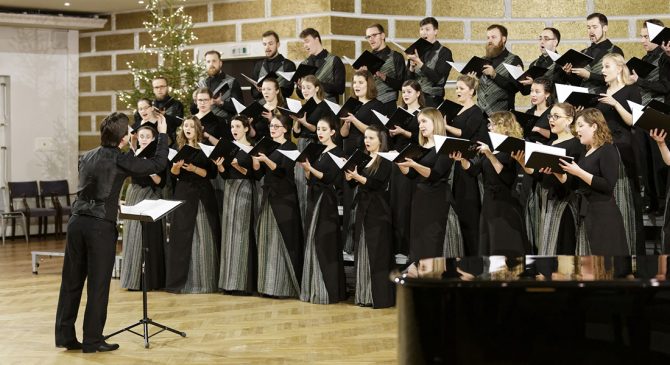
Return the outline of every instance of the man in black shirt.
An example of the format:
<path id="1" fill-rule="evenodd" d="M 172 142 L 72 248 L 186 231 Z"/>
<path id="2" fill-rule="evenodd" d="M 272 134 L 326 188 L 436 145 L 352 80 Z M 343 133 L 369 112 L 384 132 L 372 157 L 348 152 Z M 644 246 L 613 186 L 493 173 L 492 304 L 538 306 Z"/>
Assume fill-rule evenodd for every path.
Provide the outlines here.
<path id="1" fill-rule="evenodd" d="M 438 23 L 436 19 L 432 17 L 428 17 L 420 20 L 420 37 L 433 44 L 425 53 L 420 56 L 415 49 L 415 53 L 408 56 L 408 67 L 409 73 L 408 78 L 417 80 L 421 86 L 426 102 L 427 106 L 437 107 L 444 99 L 445 91 L 444 89 L 451 67 L 446 61 L 453 61 L 452 54 L 449 48 L 443 47 L 437 39 L 438 31 Z"/>
<path id="2" fill-rule="evenodd" d="M 319 32 L 312 28 L 306 28 L 299 35 L 303 42 L 303 46 L 309 57 L 301 63 L 317 67 L 315 75 L 320 82 L 326 98 L 330 101 L 338 103 L 340 95 L 344 94 L 345 88 L 345 82 L 346 74 L 344 65 L 339 57 L 329 53 L 326 49 L 323 48 Z M 297 85 L 296 92 L 300 98 L 303 98 L 301 90 L 301 80 L 296 80 Z"/>
<path id="3" fill-rule="evenodd" d="M 555 52 L 561 37 L 560 33 L 556 28 L 548 27 L 543 29 L 538 38 L 539 42 L 539 47 L 542 54 L 529 65 L 529 69 L 535 66 L 547 69 L 547 70 L 543 76 L 557 83 L 559 75 L 554 69 L 556 64 L 548 55 L 547 50 Z M 530 88 L 533 82 L 532 77 L 527 77 L 523 80 L 518 81 L 522 85 L 520 90 L 523 95 L 530 95 Z"/>
<path id="4" fill-rule="evenodd" d="M 277 52 L 280 44 L 278 33 L 272 30 L 262 33 L 262 43 L 265 49 L 266 59 L 255 63 L 252 73 L 251 78 L 257 81 L 268 74 L 279 71 L 284 72 L 292 72 L 296 70 L 295 64 Z M 294 85 L 280 76 L 276 76 L 284 99 L 290 97 L 293 93 L 294 89 Z M 252 86 L 251 93 L 255 100 L 261 100 L 263 96 L 260 89 L 262 85 L 258 85 L 257 89 Z"/>
<path id="5" fill-rule="evenodd" d="M 369 43 L 374 55 L 385 61 L 380 70 L 376 72 L 374 76 L 378 94 L 376 98 L 384 104 L 384 114 L 391 115 L 397 108 L 397 101 L 399 92 L 406 77 L 406 72 L 405 60 L 401 54 L 392 50 L 387 46 L 385 30 L 381 24 L 372 24 L 366 30 L 366 38 Z"/>
<path id="6" fill-rule="evenodd" d="M 589 47 L 581 51 L 583 53 L 593 58 L 592 62 L 584 68 L 573 68 L 569 63 L 562 68 L 570 76 L 568 82 L 573 85 L 577 85 L 588 88 L 592 90 L 606 85 L 602 73 L 602 58 L 605 54 L 612 53 L 616 53 L 624 55 L 622 49 L 616 46 L 607 38 L 608 20 L 606 16 L 600 13 L 592 13 L 587 18 L 587 28 L 589 39 L 592 43 Z"/>
<path id="7" fill-rule="evenodd" d="M 114 264 L 118 233 L 116 227 L 120 191 L 124 180 L 129 176 L 146 176 L 160 172 L 166 168 L 168 151 L 166 134 L 167 126 L 164 116 L 159 116 L 157 128 L 159 132 L 155 156 L 150 159 L 137 158 L 132 152 L 124 153 L 120 149 L 128 144 L 128 117 L 124 114 L 115 112 L 106 117 L 101 124 L 101 146 L 85 153 L 79 160 L 79 181 L 76 199 L 72 206 L 72 216 L 68 222 L 67 239 L 56 318 L 55 331 L 56 346 L 70 350 L 81 349 L 85 352 L 104 352 L 118 349 L 118 344 L 109 344 L 104 341 L 103 332 L 106 319 L 112 268 Z M 76 337 L 75 324 L 85 280 L 87 283 L 87 301 L 83 326 L 83 343 L 79 343 Z"/>

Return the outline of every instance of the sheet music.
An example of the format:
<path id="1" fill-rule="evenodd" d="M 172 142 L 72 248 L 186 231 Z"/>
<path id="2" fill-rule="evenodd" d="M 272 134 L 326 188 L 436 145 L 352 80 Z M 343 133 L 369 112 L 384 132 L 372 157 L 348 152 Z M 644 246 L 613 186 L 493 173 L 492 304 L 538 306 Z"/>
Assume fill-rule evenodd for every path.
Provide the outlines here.
<path id="1" fill-rule="evenodd" d="M 201 147 L 200 148 L 206 156 L 207 157 L 209 157 L 213 151 L 215 147 L 213 146 L 208 145 L 200 143 L 197 144 Z"/>
<path id="2" fill-rule="evenodd" d="M 552 51 L 545 48 L 545 50 L 547 53 L 547 54 L 554 62 L 560 58 L 560 54 L 557 53 Z"/>
<path id="3" fill-rule="evenodd" d="M 341 106 L 337 104 L 326 99 L 322 100 L 327 103 L 327 104 L 334 113 L 335 115 L 339 114 L 340 110 L 341 110 Z"/>
<path id="4" fill-rule="evenodd" d="M 393 151 L 385 152 L 378 152 L 377 154 L 381 157 L 386 159 L 392 162 L 399 156 L 399 152 L 394 150 Z"/>
<path id="5" fill-rule="evenodd" d="M 231 97 L 233 103 L 236 110 L 237 114 L 240 114 L 246 107 L 234 97 Z"/>
<path id="6" fill-rule="evenodd" d="M 328 154 L 336 164 L 340 170 L 345 164 L 347 162 L 341 158 L 337 156 L 332 154 L 333 153 L 328 152 Z"/>
<path id="7" fill-rule="evenodd" d="M 276 71 L 275 73 L 283 78 L 288 81 L 291 81 L 295 73 L 295 72 Z"/>
<path id="8" fill-rule="evenodd" d="M 250 146 L 242 144 L 237 141 L 233 141 L 233 143 L 237 146 L 243 151 L 248 154 L 253 148 L 253 146 Z"/>
<path id="9" fill-rule="evenodd" d="M 168 158 L 170 161 L 177 155 L 178 151 L 174 149 L 170 148 L 169 147 Z"/>
<path id="10" fill-rule="evenodd" d="M 564 102 L 569 96 L 573 92 L 589 93 L 589 89 L 584 87 L 580 87 L 564 84 L 560 84 L 556 83 L 556 90 L 557 98 L 559 102 Z"/>
<path id="11" fill-rule="evenodd" d="M 549 146 L 538 143 L 525 142 L 525 162 L 527 163 L 534 152 L 539 152 L 559 156 L 566 156 L 566 149 L 564 148 Z"/>
<path id="12" fill-rule="evenodd" d="M 167 212 L 173 209 L 182 203 L 181 201 L 169 200 L 162 199 L 154 200 L 147 199 L 133 206 L 121 205 L 120 208 L 120 213 L 125 214 L 143 216 L 148 216 L 155 220 Z"/>
<path id="13" fill-rule="evenodd" d="M 503 63 L 503 65 L 515 80 L 520 78 L 524 72 L 524 70 L 519 66 Z"/>
<path id="14" fill-rule="evenodd" d="M 299 156 L 301 152 L 297 150 L 282 150 L 278 149 L 277 151 L 282 154 L 284 155 L 293 161 L 296 161 Z"/>
<path id="15" fill-rule="evenodd" d="M 301 110 L 302 106 L 301 102 L 297 100 L 291 98 L 287 98 L 286 101 L 286 102 L 288 109 L 294 113 L 297 113 Z"/>
<path id="16" fill-rule="evenodd" d="M 640 104 L 627 100 L 627 102 L 632 111 L 632 114 L 633 124 L 637 124 L 636 123 L 642 115 L 643 113 L 644 107 L 645 106 Z"/>
<path id="17" fill-rule="evenodd" d="M 386 125 L 390 119 L 391 118 L 389 118 L 375 110 L 372 110 L 374 114 L 380 121 L 383 125 Z"/>
<path id="18" fill-rule="evenodd" d="M 509 137 L 505 135 L 492 132 L 488 132 L 489 135 L 493 146 L 493 149 L 496 149 Z"/>
<path id="19" fill-rule="evenodd" d="M 456 71 L 457 70 L 460 74 L 464 67 L 465 67 L 466 63 L 459 63 L 448 61 L 446 62 L 453 67 Z"/>

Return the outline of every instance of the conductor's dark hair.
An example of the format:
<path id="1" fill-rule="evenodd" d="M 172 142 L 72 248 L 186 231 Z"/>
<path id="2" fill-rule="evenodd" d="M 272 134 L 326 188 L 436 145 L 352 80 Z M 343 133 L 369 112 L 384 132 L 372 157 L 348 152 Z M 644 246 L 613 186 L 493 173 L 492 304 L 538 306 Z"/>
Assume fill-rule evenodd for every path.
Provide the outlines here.
<path id="1" fill-rule="evenodd" d="M 314 38 L 319 40 L 319 43 L 322 43 L 321 38 L 319 33 L 316 29 L 312 28 L 307 28 L 300 32 L 299 36 L 302 40 L 303 39 L 309 36 L 311 36 Z"/>
<path id="2" fill-rule="evenodd" d="M 433 17 L 426 17 L 420 21 L 420 27 L 424 26 L 429 24 L 433 26 L 434 29 L 438 29 L 439 28 L 438 21 Z"/>
<path id="3" fill-rule="evenodd" d="M 555 28 L 551 27 L 547 27 L 543 29 L 545 30 L 549 30 L 553 34 L 557 41 L 557 45 L 560 43 L 561 35 L 559 30 Z"/>
<path id="4" fill-rule="evenodd" d="M 487 29 L 487 31 L 494 29 L 498 29 L 503 37 L 507 37 L 508 35 L 508 31 L 506 27 L 502 25 L 498 24 L 491 24 Z"/>
<path id="5" fill-rule="evenodd" d="M 598 18 L 599 21 L 602 27 L 608 25 L 608 20 L 607 18 L 604 14 L 600 13 L 593 13 L 589 15 L 586 17 L 587 21 L 592 19 L 594 18 Z"/>
<path id="6" fill-rule="evenodd" d="M 661 20 L 657 19 L 647 19 L 649 20 L 645 20 L 642 26 L 643 28 L 647 28 L 647 24 L 645 23 L 651 23 L 660 26 L 664 27 L 664 23 Z"/>
<path id="7" fill-rule="evenodd" d="M 369 25 L 366 29 L 375 28 L 381 33 L 385 33 L 385 29 L 384 28 L 381 24 L 377 23 Z"/>
<path id="8" fill-rule="evenodd" d="M 279 35 L 273 30 L 267 30 L 269 31 L 265 31 L 262 35 L 262 38 L 269 37 L 271 36 L 275 38 L 276 42 L 279 42 Z"/>
<path id="9" fill-rule="evenodd" d="M 125 114 L 120 112 L 113 112 L 103 119 L 100 126 L 101 134 L 101 145 L 108 147 L 117 147 L 123 138 L 128 132 L 129 117 Z"/>
<path id="10" fill-rule="evenodd" d="M 211 51 L 207 51 L 204 56 L 205 58 L 208 55 L 213 55 L 213 54 L 217 55 L 217 56 L 219 60 L 221 59 L 221 55 L 220 52 L 219 52 L 215 50 L 209 50 Z"/>

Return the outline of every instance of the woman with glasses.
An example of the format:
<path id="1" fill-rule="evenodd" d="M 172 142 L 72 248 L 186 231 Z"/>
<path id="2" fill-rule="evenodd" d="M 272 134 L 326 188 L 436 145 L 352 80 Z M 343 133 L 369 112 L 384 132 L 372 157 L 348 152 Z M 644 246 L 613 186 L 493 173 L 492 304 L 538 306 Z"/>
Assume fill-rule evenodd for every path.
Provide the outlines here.
<path id="1" fill-rule="evenodd" d="M 479 142 L 478 153 L 482 155 L 470 160 L 464 159 L 460 152 L 452 153 L 449 157 L 460 163 L 462 169 L 472 176 L 482 175 L 484 190 L 480 219 L 479 255 L 495 255 L 520 256 L 531 253 L 531 249 L 525 229 L 522 208 L 514 192 L 514 187 L 517 175 L 517 162 L 523 167 L 523 150 L 512 154 L 501 152 L 493 153 L 485 142 Z M 522 130 L 513 113 L 506 111 L 492 113 L 490 117 L 489 131 L 517 138 L 522 138 Z"/>
<path id="2" fill-rule="evenodd" d="M 232 140 L 232 135 L 230 135 L 230 130 L 229 125 L 225 119 L 216 115 L 212 112 L 213 98 L 212 92 L 207 88 L 200 88 L 194 92 L 194 97 L 198 111 L 196 115 L 200 121 L 204 129 L 202 143 L 215 146 L 220 138 L 225 138 L 228 140 Z"/>
<path id="3" fill-rule="evenodd" d="M 277 112 L 277 107 L 285 107 L 286 103 L 281 91 L 278 80 L 269 77 L 264 79 L 261 86 L 262 99 L 260 103 L 265 109 L 260 120 L 254 120 L 253 123 L 252 137 L 257 141 L 263 138 L 271 138 L 269 127 L 269 123 Z"/>
<path id="4" fill-rule="evenodd" d="M 463 237 L 465 256 L 477 256 L 479 247 L 479 221 L 481 205 L 481 196 L 477 177 L 471 176 L 461 169 L 454 169 L 452 190 L 455 201 L 455 210 L 458 217 Z M 457 102 L 464 106 L 452 121 L 447 121 L 446 129 L 449 135 L 460 138 L 488 143 L 487 122 L 483 112 L 476 104 L 475 99 L 478 82 L 475 78 L 465 75 L 460 75 L 456 83 L 456 92 Z"/>
<path id="5" fill-rule="evenodd" d="M 294 175 L 294 162 L 279 151 L 295 151 L 298 147 L 286 137 L 290 128 L 290 119 L 281 115 L 275 115 L 269 124 L 270 135 L 274 141 L 282 145 L 269 156 L 260 153 L 258 157 L 252 157 L 254 174 L 258 180 L 264 177 L 262 187 L 261 206 L 256 233 L 256 241 L 258 249 L 258 292 L 263 295 L 286 298 L 290 297 L 295 298 L 299 297 L 304 253 L 303 244 L 302 226 Z"/>
<path id="6" fill-rule="evenodd" d="M 539 169 L 540 193 L 540 203 L 539 225 L 538 254 L 551 256 L 558 255 L 575 255 L 577 246 L 577 220 L 579 215 L 574 194 L 574 177 L 562 170 L 553 172 L 550 168 Z M 572 157 L 578 164 L 580 156 L 585 153 L 585 148 L 573 134 L 573 123 L 575 115 L 575 109 L 570 103 L 560 103 L 553 106 L 549 115 L 550 132 L 558 137 L 550 144 L 555 147 L 564 148 L 567 156 Z"/>
<path id="7" fill-rule="evenodd" d="M 609 128 L 601 112 L 594 108 L 589 108 L 578 114 L 576 119 L 577 125 L 576 131 L 580 141 L 586 148 L 586 152 L 581 156 L 578 163 L 565 161 L 561 162 L 561 168 L 577 180 L 578 210 L 580 216 L 579 235 L 585 239 L 580 239 L 580 244 L 577 249 L 577 254 L 584 255 L 627 256 L 629 251 L 622 215 L 615 201 L 614 192 L 618 177 L 620 161 L 619 154 L 613 143 Z M 567 182 L 567 175 L 555 175 L 563 183 Z"/>
<path id="8" fill-rule="evenodd" d="M 620 155 L 622 162 L 619 179 L 615 191 L 616 200 L 623 215 L 631 254 L 644 254 L 644 240 L 645 242 L 642 216 L 642 201 L 638 165 L 637 161 L 643 160 L 641 149 L 638 147 L 634 138 L 632 112 L 628 102 L 641 103 L 641 92 L 639 86 L 635 85 L 630 77 L 630 73 L 622 55 L 611 53 L 602 57 L 602 72 L 606 86 L 595 90 L 602 96 L 596 106 L 602 113 L 612 134 L 613 143 Z"/>

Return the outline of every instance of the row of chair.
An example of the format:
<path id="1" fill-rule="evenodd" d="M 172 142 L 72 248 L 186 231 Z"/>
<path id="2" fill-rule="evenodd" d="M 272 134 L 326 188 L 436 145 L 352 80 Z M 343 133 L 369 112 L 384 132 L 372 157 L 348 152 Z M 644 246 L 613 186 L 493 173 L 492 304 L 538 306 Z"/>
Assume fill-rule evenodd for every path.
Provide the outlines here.
<path id="1" fill-rule="evenodd" d="M 55 217 L 55 227 L 54 231 L 56 235 L 62 235 L 63 216 L 71 216 L 71 194 L 67 180 L 55 180 L 51 181 L 38 181 L 8 182 L 9 207 L 9 211 L 2 211 L 2 236 L 4 244 L 5 232 L 5 219 L 11 219 L 12 225 L 11 236 L 15 235 L 16 218 L 25 217 L 24 223 L 24 229 L 26 236 L 30 236 L 30 224 L 31 218 L 38 218 L 38 234 L 43 236 L 47 234 L 48 220 L 49 217 Z"/>

